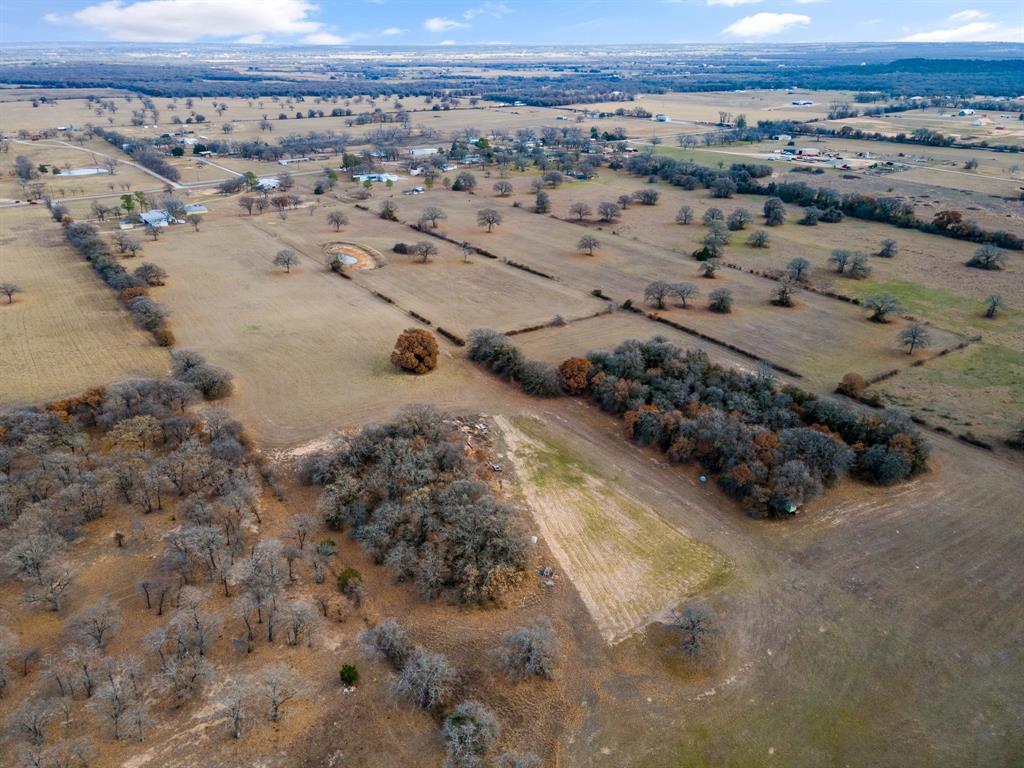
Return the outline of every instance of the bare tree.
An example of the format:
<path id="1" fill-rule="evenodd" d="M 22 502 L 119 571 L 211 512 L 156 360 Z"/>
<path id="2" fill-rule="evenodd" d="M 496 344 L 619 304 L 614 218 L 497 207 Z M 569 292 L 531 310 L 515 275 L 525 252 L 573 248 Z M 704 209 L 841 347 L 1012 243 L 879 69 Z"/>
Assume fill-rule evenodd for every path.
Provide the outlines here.
<path id="1" fill-rule="evenodd" d="M 487 707 L 476 701 L 463 701 L 446 718 L 442 727 L 442 734 L 447 753 L 446 767 L 454 768 L 480 768 L 486 755 L 498 740 L 501 729 L 496 717 Z"/>
<path id="2" fill-rule="evenodd" d="M 790 277 L 795 280 L 799 281 L 805 279 L 810 269 L 810 262 L 806 259 L 802 257 L 796 257 L 787 264 L 787 270 Z"/>
<path id="3" fill-rule="evenodd" d="M 689 602 L 671 618 L 671 626 L 680 632 L 680 647 L 683 652 L 692 659 L 700 659 L 707 653 L 709 645 L 713 639 L 720 631 L 717 625 L 717 616 L 711 608 L 700 602 Z"/>
<path id="4" fill-rule="evenodd" d="M 435 206 L 427 206 L 424 210 L 421 218 L 430 222 L 430 226 L 435 229 L 438 227 L 438 221 L 443 220 L 448 218 L 447 213 L 439 207 Z"/>
<path id="5" fill-rule="evenodd" d="M 238 199 L 238 205 L 248 212 L 251 216 L 253 208 L 257 202 L 256 198 L 249 196 L 244 196 Z"/>
<path id="6" fill-rule="evenodd" d="M 434 244 L 427 241 L 420 241 L 412 246 L 411 252 L 416 256 L 421 263 L 426 263 L 434 255 L 438 254 L 438 249 Z"/>
<path id="7" fill-rule="evenodd" d="M 688 300 L 699 294 L 699 288 L 694 284 L 686 282 L 672 284 L 671 288 L 672 292 L 680 301 L 685 309 L 688 305 Z"/>
<path id="8" fill-rule="evenodd" d="M 266 703 L 269 722 L 279 722 L 282 706 L 298 695 L 298 689 L 290 668 L 286 664 L 278 663 L 264 670 L 260 681 L 261 693 Z"/>
<path id="9" fill-rule="evenodd" d="M 104 597 L 96 603 L 81 610 L 70 619 L 69 628 L 71 635 L 88 646 L 101 651 L 115 634 L 121 621 L 121 609 L 108 598 Z"/>
<path id="10" fill-rule="evenodd" d="M 25 699 L 11 714 L 8 721 L 10 729 L 16 737 L 22 739 L 34 747 L 42 746 L 46 738 L 47 726 L 56 713 L 56 709 L 50 700 L 36 696 Z"/>
<path id="11" fill-rule="evenodd" d="M 307 538 L 320 527 L 320 520 L 317 516 L 310 513 L 298 513 L 290 519 L 287 526 L 289 535 L 294 539 L 296 544 L 300 550 L 303 549 Z"/>
<path id="12" fill-rule="evenodd" d="M 421 709 L 428 710 L 444 705 L 449 701 L 452 695 L 457 676 L 448 659 L 443 654 L 432 654 L 421 648 L 417 647 L 401 669 L 393 688 L 395 693 Z"/>
<path id="13" fill-rule="evenodd" d="M 295 252 L 288 249 L 281 249 L 273 259 L 273 265 L 283 267 L 286 273 L 290 273 L 291 268 L 299 264 L 299 258 Z"/>
<path id="14" fill-rule="evenodd" d="M 23 290 L 16 284 L 12 282 L 0 282 L 0 294 L 6 296 L 8 305 L 9 304 L 13 303 L 13 296 L 16 294 L 23 293 Z"/>
<path id="15" fill-rule="evenodd" d="M 881 242 L 881 246 L 877 256 L 885 258 L 894 258 L 898 253 L 898 245 L 897 241 L 891 238 L 886 238 Z"/>
<path id="16" fill-rule="evenodd" d="M 349 221 L 346 215 L 340 211 L 330 211 L 327 216 L 327 220 L 330 225 L 334 227 L 336 232 L 339 231 L 342 226 L 348 226 Z"/>
<path id="17" fill-rule="evenodd" d="M 675 223 L 682 225 L 688 225 L 693 222 L 694 212 L 691 206 L 685 205 L 679 208 L 675 217 Z"/>
<path id="18" fill-rule="evenodd" d="M 875 294 L 867 297 L 864 301 L 864 306 L 873 311 L 869 319 L 875 322 L 884 323 L 889 322 L 888 316 L 902 311 L 902 307 L 898 299 L 894 296 L 890 294 Z"/>
<path id="19" fill-rule="evenodd" d="M 530 677 L 539 677 L 552 679 L 559 646 L 557 635 L 550 621 L 546 616 L 529 625 L 508 632 L 503 636 L 501 645 L 497 651 L 497 661 L 510 681 L 517 682 Z"/>
<path id="20" fill-rule="evenodd" d="M 601 220 L 609 223 L 620 217 L 621 213 L 620 207 L 615 202 L 601 202 L 596 209 Z"/>
<path id="21" fill-rule="evenodd" d="M 899 332 L 898 339 L 900 346 L 908 348 L 908 354 L 912 355 L 915 349 L 919 348 L 924 349 L 931 345 L 931 339 L 928 329 L 924 326 L 917 323 L 913 323 Z"/>
<path id="22" fill-rule="evenodd" d="M 191 224 L 196 232 L 200 231 L 199 230 L 199 226 L 202 221 L 202 216 L 195 214 L 191 214 L 186 218 L 187 222 Z"/>
<path id="23" fill-rule="evenodd" d="M 247 716 L 248 697 L 247 693 L 248 683 L 241 681 L 236 681 L 230 684 L 227 692 L 222 702 L 222 708 L 232 734 L 235 739 L 240 739 L 242 735 Z"/>
<path id="24" fill-rule="evenodd" d="M 1002 295 L 992 293 L 985 299 L 986 308 L 984 314 L 985 318 L 995 318 L 1000 310 L 1005 309 L 1005 303 L 1001 296 Z"/>
<path id="25" fill-rule="evenodd" d="M 501 213 L 494 209 L 485 208 L 477 211 L 477 222 L 479 226 L 486 226 L 488 233 L 492 233 L 493 227 L 502 223 L 503 217 Z"/>
<path id="26" fill-rule="evenodd" d="M 576 202 L 571 205 L 569 209 L 571 215 L 575 216 L 580 222 L 592 214 L 592 210 L 589 204 L 582 202 Z"/>
<path id="27" fill-rule="evenodd" d="M 313 604 L 303 601 L 295 600 L 288 603 L 284 608 L 282 617 L 285 627 L 286 643 L 290 646 L 297 646 L 304 641 L 308 646 L 312 644 L 319 618 L 319 614 Z"/>
<path id="28" fill-rule="evenodd" d="M 662 281 L 654 281 L 645 288 L 644 295 L 645 301 L 659 309 L 664 309 L 665 305 L 665 301 L 673 292 L 672 284 Z"/>
<path id="29" fill-rule="evenodd" d="M 591 235 L 586 235 L 581 237 L 577 244 L 578 250 L 585 253 L 589 256 L 593 256 L 594 252 L 601 244 L 599 239 Z"/>

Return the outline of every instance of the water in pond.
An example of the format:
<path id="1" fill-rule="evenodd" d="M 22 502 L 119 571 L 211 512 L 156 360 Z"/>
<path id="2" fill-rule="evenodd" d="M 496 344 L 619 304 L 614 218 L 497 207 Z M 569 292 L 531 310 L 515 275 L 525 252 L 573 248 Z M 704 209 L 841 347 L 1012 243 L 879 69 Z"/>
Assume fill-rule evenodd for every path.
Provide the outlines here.
<path id="1" fill-rule="evenodd" d="M 345 254 L 339 254 L 338 256 L 341 263 L 346 266 L 351 265 L 358 263 L 358 261 L 355 257 Z"/>

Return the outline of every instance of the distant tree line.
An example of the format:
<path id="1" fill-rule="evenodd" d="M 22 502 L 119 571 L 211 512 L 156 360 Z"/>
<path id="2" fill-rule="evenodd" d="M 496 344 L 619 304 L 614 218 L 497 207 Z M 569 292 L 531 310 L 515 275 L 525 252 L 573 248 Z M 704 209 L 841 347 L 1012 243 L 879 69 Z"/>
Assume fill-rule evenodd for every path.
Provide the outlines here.
<path id="1" fill-rule="evenodd" d="M 904 228 L 915 228 L 925 232 L 1018 250 L 1024 249 L 1024 239 L 1007 231 L 986 231 L 974 222 L 965 221 L 961 213 L 954 211 L 940 211 L 928 222 L 916 217 L 912 204 L 898 197 L 876 197 L 859 193 L 842 194 L 827 187 L 812 187 L 805 182 L 773 181 L 763 184 L 758 180 L 771 176 L 772 169 L 769 165 L 749 163 L 734 163 L 726 171 L 660 155 L 640 153 L 625 160 L 625 168 L 631 174 L 659 179 L 685 189 L 708 188 L 715 197 L 728 197 L 735 193 L 766 195 L 814 210 L 815 221 L 838 222 L 845 216 L 887 223 Z"/>

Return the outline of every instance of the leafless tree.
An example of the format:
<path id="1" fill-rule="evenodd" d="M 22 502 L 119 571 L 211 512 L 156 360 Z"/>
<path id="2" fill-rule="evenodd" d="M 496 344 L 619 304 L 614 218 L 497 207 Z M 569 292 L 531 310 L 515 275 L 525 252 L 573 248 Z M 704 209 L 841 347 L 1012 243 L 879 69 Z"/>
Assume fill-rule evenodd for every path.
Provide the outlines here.
<path id="1" fill-rule="evenodd" d="M 70 619 L 69 630 L 72 636 L 96 650 L 103 650 L 106 645 L 115 634 L 121 621 L 121 609 L 108 598 L 104 597 L 96 603 L 81 610 Z"/>
<path id="2" fill-rule="evenodd" d="M 267 707 L 268 718 L 272 722 L 278 722 L 283 705 L 298 695 L 298 689 L 291 671 L 286 664 L 281 663 L 268 667 L 261 676 L 261 692 Z"/>
<path id="3" fill-rule="evenodd" d="M 294 540 L 299 549 L 303 549 L 307 538 L 320 527 L 320 519 L 308 512 L 295 514 L 289 521 L 287 528 L 289 534 Z"/>
<path id="4" fill-rule="evenodd" d="M 600 219 L 605 222 L 611 222 L 620 217 L 621 213 L 620 207 L 615 202 L 606 202 L 599 203 L 597 210 Z"/>
<path id="5" fill-rule="evenodd" d="M 24 291 L 16 284 L 12 282 L 0 282 L 0 294 L 3 294 L 7 299 L 7 303 L 9 304 L 13 303 L 13 296 Z"/>
<path id="6" fill-rule="evenodd" d="M 437 247 L 432 243 L 425 241 L 420 241 L 413 245 L 411 250 L 414 255 L 416 255 L 421 263 L 427 263 L 431 256 L 436 255 L 438 251 Z"/>
<path id="7" fill-rule="evenodd" d="M 438 226 L 438 221 L 443 220 L 448 218 L 447 213 L 439 207 L 435 206 L 427 206 L 424 210 L 421 218 L 430 222 L 431 227 L 436 229 Z"/>
<path id="8" fill-rule="evenodd" d="M 297 266 L 299 262 L 299 258 L 295 252 L 288 249 L 281 249 L 273 259 L 273 265 L 283 267 L 286 273 L 290 273 L 292 267 Z"/>
<path id="9" fill-rule="evenodd" d="M 492 232 L 494 226 L 500 225 L 503 220 L 502 214 L 498 210 L 487 208 L 477 211 L 477 222 L 479 226 L 486 226 L 488 233 Z"/>
<path id="10" fill-rule="evenodd" d="M 224 713 L 233 737 L 237 740 L 241 738 L 247 717 L 248 697 L 247 691 L 249 683 L 239 680 L 230 684 L 227 692 L 222 702 L 222 709 Z"/>
<path id="11" fill-rule="evenodd" d="M 578 242 L 577 247 L 581 252 L 585 253 L 589 256 L 593 256 L 594 252 L 601 244 L 599 239 L 591 235 L 584 235 Z"/>
<path id="12" fill-rule="evenodd" d="M 401 669 L 393 687 L 394 692 L 400 697 L 408 701 L 421 709 L 430 710 L 448 703 L 453 693 L 457 677 L 455 672 L 447 658 L 442 654 L 433 654 L 421 648 L 417 647 Z"/>
<path id="13" fill-rule="evenodd" d="M 336 232 L 339 231 L 342 226 L 346 226 L 349 222 L 347 217 L 342 211 L 330 211 L 327 216 L 327 220 L 330 225 L 334 227 Z"/>
<path id="14" fill-rule="evenodd" d="M 10 729 L 16 737 L 24 740 L 29 744 L 35 747 L 41 747 L 46 738 L 46 728 L 56 713 L 56 709 L 50 700 L 37 696 L 26 698 L 12 713 L 8 721 Z"/>
<path id="15" fill-rule="evenodd" d="M 513 193 L 513 186 L 510 181 L 500 180 L 493 185 L 493 189 L 497 196 L 502 197 L 507 197 Z"/>
<path id="16" fill-rule="evenodd" d="M 498 663 L 510 681 L 515 682 L 531 677 L 540 677 L 550 679 L 554 677 L 554 666 L 557 658 L 559 645 L 557 635 L 550 621 L 546 616 L 528 626 L 521 627 L 506 633 L 497 652 Z"/>
<path id="17" fill-rule="evenodd" d="M 582 202 L 576 202 L 571 205 L 569 209 L 570 213 L 577 218 L 577 220 L 581 221 L 592 214 L 592 210 L 589 204 Z"/>
<path id="18" fill-rule="evenodd" d="M 317 610 L 313 605 L 304 601 L 296 600 L 287 602 L 282 612 L 282 619 L 285 626 L 286 643 L 291 646 L 296 646 L 303 642 L 311 646 L 319 617 Z"/>

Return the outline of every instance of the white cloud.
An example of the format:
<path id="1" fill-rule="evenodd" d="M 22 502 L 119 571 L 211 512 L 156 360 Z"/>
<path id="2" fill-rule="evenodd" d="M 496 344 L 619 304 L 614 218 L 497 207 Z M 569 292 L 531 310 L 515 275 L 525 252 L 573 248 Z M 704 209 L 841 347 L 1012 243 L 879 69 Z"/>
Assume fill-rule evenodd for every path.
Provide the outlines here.
<path id="1" fill-rule="evenodd" d="M 268 33 L 279 35 L 312 35 L 322 31 L 323 25 L 308 18 L 318 7 L 308 0 L 197 0 L 140 0 L 133 2 L 122 0 L 106 0 L 86 7 L 67 15 L 47 14 L 43 17 L 48 23 L 77 24 L 100 31 L 110 39 L 122 41 L 188 42 L 204 38 L 217 38 L 237 35 L 243 38 Z"/>
<path id="2" fill-rule="evenodd" d="M 266 37 L 262 34 L 253 34 L 251 35 L 243 36 L 235 41 L 236 44 L 241 44 L 245 45 L 250 44 L 262 44 L 266 42 Z"/>
<path id="3" fill-rule="evenodd" d="M 743 5 L 760 3 L 763 0 L 707 0 L 707 6 L 724 6 L 733 7 Z"/>
<path id="4" fill-rule="evenodd" d="M 805 5 L 808 4 L 813 4 L 825 1 L 823 0 L 793 0 L 797 4 Z"/>
<path id="5" fill-rule="evenodd" d="M 482 3 L 481 6 L 468 9 L 463 14 L 463 18 L 467 20 L 471 20 L 477 17 L 485 15 L 491 16 L 495 18 L 499 18 L 510 13 L 510 9 L 505 3 L 499 2 L 489 2 Z"/>
<path id="6" fill-rule="evenodd" d="M 992 22 L 984 21 L 976 21 L 959 26 L 942 28 L 926 32 L 915 33 L 900 39 L 901 42 L 924 42 L 931 43 L 972 41 L 977 42 L 1024 42 L 1024 27 L 1017 27 L 1013 28 Z"/>
<path id="7" fill-rule="evenodd" d="M 436 33 L 444 32 L 453 29 L 467 27 L 467 24 L 450 19 L 439 17 L 433 17 L 423 21 L 423 28 L 428 31 Z"/>
<path id="8" fill-rule="evenodd" d="M 442 41 L 437 45 L 444 46 L 452 46 L 456 45 L 456 40 L 447 39 Z"/>
<path id="9" fill-rule="evenodd" d="M 989 14 L 976 10 L 965 10 L 948 16 L 948 22 L 957 23 L 983 19 L 987 17 Z"/>
<path id="10" fill-rule="evenodd" d="M 342 45 L 351 41 L 352 37 L 345 37 L 326 32 L 318 32 L 313 34 L 303 37 L 301 41 L 312 45 Z"/>
<path id="11" fill-rule="evenodd" d="M 744 17 L 723 30 L 725 34 L 747 39 L 767 37 L 779 34 L 794 26 L 810 24 L 811 20 L 809 16 L 802 14 L 764 12 Z"/>
<path id="12" fill-rule="evenodd" d="M 395 36 L 399 35 L 404 34 L 406 30 L 401 28 L 392 26 L 382 30 L 381 35 L 388 36 Z"/>

